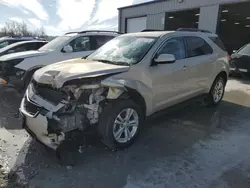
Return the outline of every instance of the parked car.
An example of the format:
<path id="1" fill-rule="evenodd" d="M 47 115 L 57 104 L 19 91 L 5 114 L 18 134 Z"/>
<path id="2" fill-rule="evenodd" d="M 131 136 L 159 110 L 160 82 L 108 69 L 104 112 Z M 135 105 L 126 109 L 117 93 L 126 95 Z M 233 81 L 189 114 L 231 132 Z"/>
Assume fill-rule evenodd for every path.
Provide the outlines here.
<path id="1" fill-rule="evenodd" d="M 23 125 L 30 134 L 46 146 L 56 150 L 65 143 L 79 139 L 81 144 L 89 129 L 95 128 L 101 140 L 109 147 L 113 149 L 121 149 L 130 146 L 135 140 L 144 124 L 144 118 L 166 108 L 199 96 L 206 96 L 207 105 L 217 105 L 222 100 L 229 73 L 228 54 L 219 46 L 213 42 L 217 35 L 197 30 L 190 32 L 184 30 L 180 31 L 145 32 L 125 34 L 113 39 L 84 59 L 69 60 L 49 65 L 36 71 L 23 99 L 21 105 L 20 110 L 23 117 Z M 74 148 L 78 142 L 70 144 Z"/>
<path id="2" fill-rule="evenodd" d="M 9 45 L 0 49 L 0 56 L 2 56 L 8 54 L 20 52 L 27 51 L 37 50 L 43 46 L 44 45 L 48 43 L 47 41 L 37 41 L 33 40 L 35 41 L 29 41 L 17 42 Z"/>
<path id="3" fill-rule="evenodd" d="M 236 75 L 243 75 L 250 77 L 250 43 L 245 45 L 237 51 L 233 51 L 235 52 L 231 55 L 230 66 L 230 73 Z"/>
<path id="4" fill-rule="evenodd" d="M 0 48 L 2 48 L 14 43 L 19 42 L 25 41 L 36 40 L 46 41 L 46 40 L 41 38 L 35 37 L 22 37 L 16 36 L 12 36 L 10 37 L 1 37 L 0 40 Z"/>
<path id="5" fill-rule="evenodd" d="M 38 50 L 34 51 L 21 52 L 7 55 L 0 57 L 0 80 L 4 83 L 9 83 L 19 88 L 20 90 L 25 88 L 29 82 L 34 72 L 43 66 L 65 60 L 84 57 L 89 55 L 95 50 L 100 47 L 108 41 L 119 35 L 119 32 L 109 31 L 102 31 L 95 30 L 91 31 L 72 32 L 56 38 L 45 45 Z"/>

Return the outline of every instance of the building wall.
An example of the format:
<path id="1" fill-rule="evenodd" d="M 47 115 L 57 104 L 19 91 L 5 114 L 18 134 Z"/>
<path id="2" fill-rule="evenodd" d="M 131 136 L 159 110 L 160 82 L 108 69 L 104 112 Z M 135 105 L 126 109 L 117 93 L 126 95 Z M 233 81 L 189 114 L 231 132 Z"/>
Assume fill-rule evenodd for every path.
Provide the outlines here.
<path id="1" fill-rule="evenodd" d="M 216 31 L 218 14 L 219 12 L 219 4 L 233 3 L 238 2 L 250 1 L 250 0 L 185 0 L 181 3 L 179 3 L 179 0 L 168 0 L 137 6 L 135 6 L 119 9 L 119 16 L 120 14 L 119 21 L 120 21 L 119 30 L 124 33 L 126 29 L 126 18 L 138 17 L 147 15 L 147 29 L 164 29 L 165 21 L 164 22 L 166 12 L 171 12 L 201 7 L 200 14 L 200 18 L 199 29 L 206 29 L 210 30 L 214 32 Z"/>
<path id="2" fill-rule="evenodd" d="M 150 15 L 147 15 L 147 29 L 155 29 L 164 30 L 165 17 L 165 13 L 164 12 L 162 13 Z"/>
<path id="3" fill-rule="evenodd" d="M 218 20 L 219 12 L 219 4 L 215 5 L 208 6 L 202 7 L 201 6 L 199 20 L 199 26 L 197 26 L 201 29 L 209 30 L 210 31 L 216 33 Z"/>

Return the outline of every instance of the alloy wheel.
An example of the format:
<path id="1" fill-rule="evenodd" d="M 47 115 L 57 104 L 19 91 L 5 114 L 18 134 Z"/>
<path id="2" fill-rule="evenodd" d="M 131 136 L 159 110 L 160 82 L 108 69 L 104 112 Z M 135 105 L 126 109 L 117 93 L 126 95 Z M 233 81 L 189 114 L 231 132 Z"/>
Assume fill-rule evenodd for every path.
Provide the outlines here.
<path id="1" fill-rule="evenodd" d="M 214 102 L 217 103 L 222 99 L 224 91 L 224 84 L 223 80 L 218 80 L 214 87 L 212 94 Z"/>
<path id="2" fill-rule="evenodd" d="M 125 143 L 131 140 L 136 134 L 138 130 L 139 122 L 139 118 L 138 114 L 134 109 L 130 108 L 126 108 L 119 113 L 115 119 L 113 127 L 113 135 L 115 139 L 118 143 Z"/>

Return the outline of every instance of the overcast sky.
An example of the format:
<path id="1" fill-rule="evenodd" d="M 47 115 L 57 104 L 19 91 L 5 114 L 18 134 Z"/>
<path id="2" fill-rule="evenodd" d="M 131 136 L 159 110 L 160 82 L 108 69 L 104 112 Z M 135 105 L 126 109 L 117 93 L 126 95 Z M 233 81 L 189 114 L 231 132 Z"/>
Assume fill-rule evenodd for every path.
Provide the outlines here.
<path id="1" fill-rule="evenodd" d="M 18 22 L 25 21 L 28 25 L 29 29 L 35 29 L 43 26 L 46 31 L 48 35 L 59 35 L 64 33 L 68 31 L 79 29 L 106 29 L 117 30 L 118 26 L 118 17 L 117 19 L 118 12 L 117 8 L 134 4 L 151 1 L 153 0 L 0 0 L 0 28 L 6 23 L 4 22 L 13 20 Z"/>

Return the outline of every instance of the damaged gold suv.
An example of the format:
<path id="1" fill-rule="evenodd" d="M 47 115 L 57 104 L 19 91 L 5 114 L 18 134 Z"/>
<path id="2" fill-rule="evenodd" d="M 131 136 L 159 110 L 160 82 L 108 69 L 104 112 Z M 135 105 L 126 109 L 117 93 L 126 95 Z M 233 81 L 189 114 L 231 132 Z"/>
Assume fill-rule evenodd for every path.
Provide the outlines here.
<path id="1" fill-rule="evenodd" d="M 56 150 L 63 143 L 78 139 L 80 144 L 90 129 L 96 130 L 104 144 L 114 149 L 121 149 L 127 147 L 133 143 L 144 123 L 143 122 L 146 117 L 158 111 L 198 96 L 206 94 L 209 104 L 214 105 L 218 104 L 222 99 L 229 72 L 229 68 L 227 52 L 222 49 L 217 35 L 205 31 L 195 30 L 181 31 L 160 31 L 125 34 L 117 37 L 110 41 L 86 58 L 69 60 L 47 66 L 36 71 L 23 99 L 20 108 L 23 117 L 25 129 L 39 141 L 47 146 Z"/>

